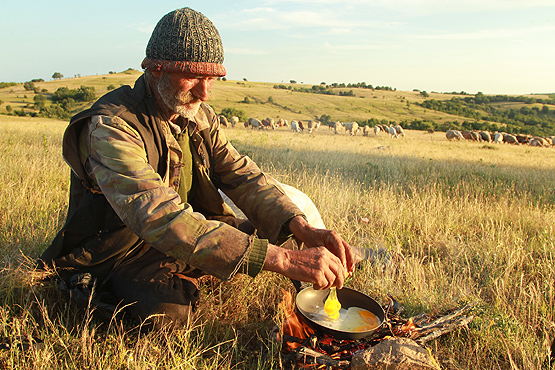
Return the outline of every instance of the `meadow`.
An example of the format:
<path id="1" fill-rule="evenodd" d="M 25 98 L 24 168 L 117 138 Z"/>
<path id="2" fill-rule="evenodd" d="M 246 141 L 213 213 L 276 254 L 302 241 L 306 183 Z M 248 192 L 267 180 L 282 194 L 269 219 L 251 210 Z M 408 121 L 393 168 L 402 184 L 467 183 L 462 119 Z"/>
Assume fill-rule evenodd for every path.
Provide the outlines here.
<path id="1" fill-rule="evenodd" d="M 358 268 L 348 285 L 386 304 L 388 293 L 403 305 L 405 318 L 421 313 L 438 314 L 475 302 L 470 326 L 445 335 L 426 345 L 444 369 L 549 369 L 549 347 L 555 335 L 555 239 L 555 149 L 467 142 L 448 142 L 443 134 L 407 130 L 404 138 L 392 139 L 384 134 L 370 137 L 335 135 L 324 126 L 314 133 L 293 133 L 284 128 L 269 132 L 241 128 L 225 128 L 226 136 L 240 152 L 250 157 L 272 176 L 307 193 L 319 209 L 326 226 L 338 230 L 350 244 L 365 247 L 383 247 L 401 253 L 406 259 L 395 269 L 385 271 L 369 264 Z M 2 266 L 0 285 L 0 368 L 29 369 L 279 369 L 276 345 L 270 339 L 270 331 L 283 319 L 279 306 L 285 290 L 294 292 L 290 281 L 278 275 L 265 272 L 253 279 L 241 275 L 227 283 L 208 277 L 202 279 L 202 300 L 194 326 L 172 332 L 141 332 L 140 327 L 115 319 L 107 323 L 98 320 L 90 310 L 80 310 L 62 296 L 53 280 L 44 280 L 32 265 L 64 222 L 69 188 L 69 169 L 61 157 L 61 139 L 66 122 L 37 118 L 0 116 L 0 255 Z"/>

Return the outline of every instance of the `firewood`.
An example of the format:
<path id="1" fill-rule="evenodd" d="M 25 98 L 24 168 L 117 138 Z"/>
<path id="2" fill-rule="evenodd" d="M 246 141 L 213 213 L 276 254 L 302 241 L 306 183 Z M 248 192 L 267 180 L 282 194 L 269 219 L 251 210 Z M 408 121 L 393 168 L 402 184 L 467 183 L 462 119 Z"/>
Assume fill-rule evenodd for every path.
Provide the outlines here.
<path id="1" fill-rule="evenodd" d="M 307 347 L 299 347 L 296 351 L 297 355 L 296 356 L 297 360 L 302 361 L 306 364 L 310 363 L 312 361 L 317 364 L 321 365 L 325 365 L 329 367 L 333 367 L 341 369 L 350 369 L 350 361 L 340 360 L 336 360 L 327 355 L 313 350 Z"/>
<path id="2" fill-rule="evenodd" d="M 462 317 L 447 325 L 439 328 L 438 329 L 423 337 L 418 338 L 416 341 L 420 344 L 424 344 L 429 341 L 434 339 L 459 327 L 465 326 L 473 320 L 473 316 L 468 317 Z"/>

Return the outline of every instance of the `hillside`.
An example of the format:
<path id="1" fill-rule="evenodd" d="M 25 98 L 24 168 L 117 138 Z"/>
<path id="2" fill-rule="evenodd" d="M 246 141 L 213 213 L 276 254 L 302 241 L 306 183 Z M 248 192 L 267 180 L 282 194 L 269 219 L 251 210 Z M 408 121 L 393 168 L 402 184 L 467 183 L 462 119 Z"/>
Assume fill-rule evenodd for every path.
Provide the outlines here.
<path id="1" fill-rule="evenodd" d="M 334 88 L 333 93 L 338 95 L 330 95 L 293 91 L 283 87 L 298 89 L 304 88 L 310 90 L 312 85 L 292 84 L 278 85 L 273 83 L 223 80 L 217 80 L 212 88 L 213 98 L 210 103 L 218 114 L 225 108 L 234 108 L 242 110 L 246 117 L 283 119 L 290 120 L 311 120 L 318 119 L 323 115 L 329 116 L 329 120 L 346 122 L 351 121 L 364 122 L 372 119 L 402 122 L 426 121 L 426 125 L 418 128 L 442 128 L 450 126 L 455 122 L 455 127 L 459 128 L 458 123 L 477 120 L 466 115 L 443 110 L 427 109 L 419 105 L 426 101 L 450 101 L 454 98 L 463 98 L 474 95 L 467 95 L 436 93 L 422 93 L 418 91 L 392 91 L 361 88 Z M 132 84 L 142 72 L 131 70 L 118 73 L 70 78 L 34 83 L 35 90 L 25 90 L 23 83 L 0 89 L 0 114 L 34 115 L 38 113 L 35 97 L 40 94 L 46 98 L 45 104 L 48 108 L 54 93 L 58 88 L 78 89 L 82 86 L 94 88 L 94 94 L 98 97 L 109 91 L 107 87 L 116 88 L 125 84 Z M 519 109 L 526 105 L 530 109 L 542 109 L 545 104 L 526 104 L 522 102 L 495 103 L 498 110 Z M 65 119 L 91 104 L 93 100 L 84 102 L 74 101 L 68 106 L 66 115 L 60 118 Z M 554 117 L 555 105 L 548 105 L 549 117 Z M 533 95 L 534 99 L 552 99 L 546 95 Z M 479 114 L 473 114 L 480 117 L 484 112 L 478 109 Z M 340 92 L 351 96 L 339 96 Z"/>

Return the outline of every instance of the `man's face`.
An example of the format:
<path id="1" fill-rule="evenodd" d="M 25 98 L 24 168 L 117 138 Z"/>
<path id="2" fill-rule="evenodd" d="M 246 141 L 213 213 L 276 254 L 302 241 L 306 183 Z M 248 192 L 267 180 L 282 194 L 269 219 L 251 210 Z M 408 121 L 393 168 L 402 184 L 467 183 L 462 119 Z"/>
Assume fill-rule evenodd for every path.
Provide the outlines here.
<path id="1" fill-rule="evenodd" d="M 186 73 L 170 72 L 162 72 L 158 82 L 158 91 L 163 101 L 170 111 L 179 115 L 185 118 L 192 119 L 196 114 L 202 102 L 208 100 L 209 96 L 209 91 L 214 82 L 215 77 L 211 76 L 194 75 Z"/>

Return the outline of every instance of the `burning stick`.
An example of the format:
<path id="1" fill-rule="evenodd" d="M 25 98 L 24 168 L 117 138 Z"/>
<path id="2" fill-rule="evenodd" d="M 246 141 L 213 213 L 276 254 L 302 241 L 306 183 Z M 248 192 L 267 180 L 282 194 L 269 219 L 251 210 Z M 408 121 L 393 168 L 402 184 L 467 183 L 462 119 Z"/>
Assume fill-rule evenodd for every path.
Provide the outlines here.
<path id="1" fill-rule="evenodd" d="M 297 360 L 303 361 L 306 365 L 312 361 L 317 364 L 324 365 L 327 367 L 332 367 L 342 369 L 349 369 L 351 364 L 350 361 L 340 360 L 336 360 L 329 356 L 316 351 L 306 347 L 299 347 L 296 351 L 296 356 Z"/>

